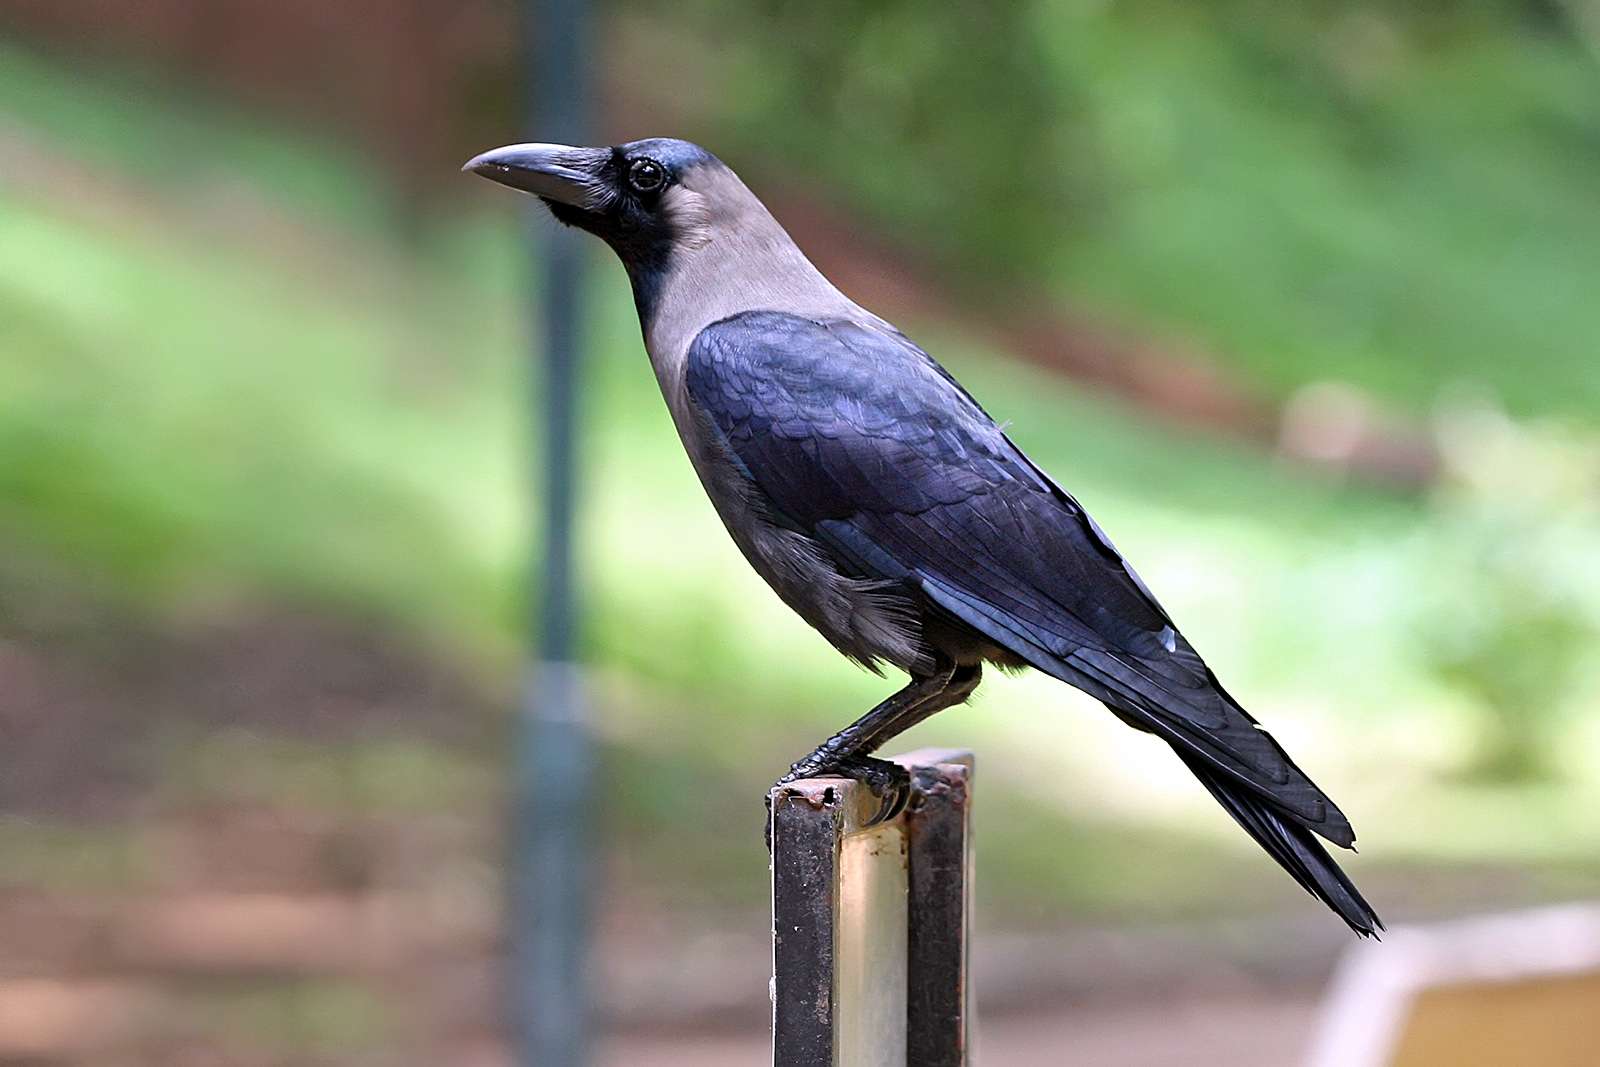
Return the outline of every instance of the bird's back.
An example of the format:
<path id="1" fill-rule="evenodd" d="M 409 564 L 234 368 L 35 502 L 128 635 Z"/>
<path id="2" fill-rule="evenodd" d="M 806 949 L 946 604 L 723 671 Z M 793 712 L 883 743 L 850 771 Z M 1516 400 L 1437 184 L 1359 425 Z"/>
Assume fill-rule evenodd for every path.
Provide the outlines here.
<path id="1" fill-rule="evenodd" d="M 752 310 L 711 324 L 687 348 L 684 372 L 687 398 L 774 525 L 806 538 L 841 574 L 889 585 L 909 597 L 925 645 L 942 619 L 981 639 L 965 647 L 991 647 L 1091 693 L 1128 723 L 1165 739 L 1244 827 L 1305 886 L 1339 910 L 1354 927 L 1370 933 L 1377 920 L 1307 831 L 1347 847 L 1355 838 L 1345 817 L 1225 690 L 1115 547 L 1077 502 L 1032 463 L 946 371 L 897 331 L 876 322 Z"/>

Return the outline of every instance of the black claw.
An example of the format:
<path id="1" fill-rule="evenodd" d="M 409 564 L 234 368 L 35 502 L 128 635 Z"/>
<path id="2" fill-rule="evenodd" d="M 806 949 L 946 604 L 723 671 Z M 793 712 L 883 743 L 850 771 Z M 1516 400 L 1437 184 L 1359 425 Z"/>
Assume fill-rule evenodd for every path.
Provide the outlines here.
<path id="1" fill-rule="evenodd" d="M 869 826 L 891 821 L 903 813 L 909 803 L 911 792 L 909 780 L 903 783 L 898 783 L 887 791 L 883 797 L 879 813 L 868 824 Z"/>
<path id="2" fill-rule="evenodd" d="M 872 826 L 893 820 L 905 810 L 912 792 L 911 777 L 906 769 L 890 761 L 864 756 L 857 756 L 826 762 L 813 755 L 791 765 L 790 771 L 775 783 L 773 790 L 805 778 L 834 775 L 860 781 L 880 802 L 879 810 L 865 825 Z M 767 817 L 764 828 L 764 838 L 769 854 L 772 847 L 771 790 L 766 799 Z"/>
<path id="3" fill-rule="evenodd" d="M 870 826 L 893 820 L 906 808 L 911 792 L 910 773 L 904 768 L 892 762 L 868 757 L 858 757 L 848 761 L 836 769 L 835 773 L 861 781 L 880 801 L 879 811 L 866 823 Z"/>

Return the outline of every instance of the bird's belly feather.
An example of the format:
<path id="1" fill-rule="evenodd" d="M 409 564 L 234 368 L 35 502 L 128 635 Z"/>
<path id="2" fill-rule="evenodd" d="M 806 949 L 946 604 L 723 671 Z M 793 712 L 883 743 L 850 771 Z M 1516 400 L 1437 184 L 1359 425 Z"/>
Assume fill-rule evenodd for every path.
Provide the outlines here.
<path id="1" fill-rule="evenodd" d="M 899 584 L 845 573 L 825 546 L 803 532 L 785 525 L 762 490 L 749 478 L 713 427 L 686 407 L 673 411 L 683 443 L 710 501 L 743 556 L 779 597 L 844 655 L 875 670 L 881 661 L 915 674 L 929 670 L 933 657 L 924 636 L 922 614 L 906 589 Z"/>

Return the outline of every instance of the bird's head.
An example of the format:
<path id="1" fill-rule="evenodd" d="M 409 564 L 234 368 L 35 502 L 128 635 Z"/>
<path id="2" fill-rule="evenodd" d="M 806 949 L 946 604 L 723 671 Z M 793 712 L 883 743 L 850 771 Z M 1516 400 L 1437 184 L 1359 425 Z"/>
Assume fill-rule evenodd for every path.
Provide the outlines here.
<path id="1" fill-rule="evenodd" d="M 727 167 L 708 152 L 689 142 L 666 138 L 654 138 L 611 147 L 578 147 L 539 143 L 516 144 L 494 149 L 472 158 L 463 169 L 539 197 L 559 221 L 586 230 L 607 242 L 630 269 L 658 267 L 677 249 L 698 246 L 708 241 L 714 216 L 738 210 L 743 200 L 756 201 Z"/>

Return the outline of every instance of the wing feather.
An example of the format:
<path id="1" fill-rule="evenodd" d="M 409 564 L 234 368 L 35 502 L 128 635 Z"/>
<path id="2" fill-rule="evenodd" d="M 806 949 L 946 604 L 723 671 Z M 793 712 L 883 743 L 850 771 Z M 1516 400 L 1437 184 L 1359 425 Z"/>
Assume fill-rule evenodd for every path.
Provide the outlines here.
<path id="1" fill-rule="evenodd" d="M 942 610 L 1035 666 L 1098 697 L 1131 724 L 1162 737 L 1213 778 L 1244 787 L 1290 818 L 1343 846 L 1355 839 L 1343 815 L 1222 687 L 1106 535 L 1074 499 L 1033 464 L 946 371 L 897 331 L 877 323 L 810 319 L 778 312 L 748 312 L 716 323 L 697 336 L 688 353 L 685 376 L 691 399 L 786 522 L 808 533 L 862 575 L 912 585 Z"/>

